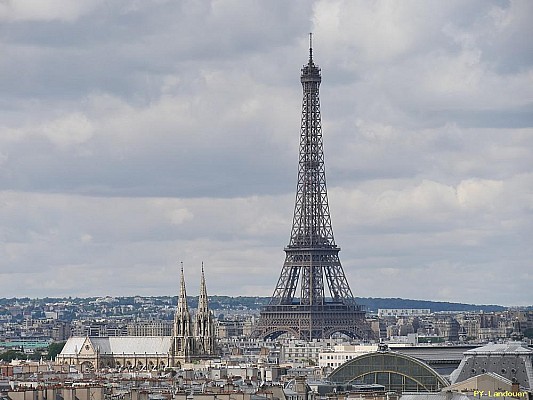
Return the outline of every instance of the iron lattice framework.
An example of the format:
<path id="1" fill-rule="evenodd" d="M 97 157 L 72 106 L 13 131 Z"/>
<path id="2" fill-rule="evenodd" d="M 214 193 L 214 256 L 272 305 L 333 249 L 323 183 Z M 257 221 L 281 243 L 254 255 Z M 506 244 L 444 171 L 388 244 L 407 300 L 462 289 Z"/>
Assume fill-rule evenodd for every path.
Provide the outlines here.
<path id="1" fill-rule="evenodd" d="M 320 68 L 313 62 L 312 45 L 310 45 L 309 59 L 308 64 L 303 66 L 301 73 L 301 81 L 303 88 L 303 95 L 299 155 L 298 180 L 293 221 L 289 245 L 284 249 L 286 256 L 276 287 L 268 305 L 264 307 L 252 337 L 274 338 L 284 333 L 288 333 L 301 339 L 327 338 L 337 331 L 353 337 L 368 338 L 371 332 L 365 320 L 365 312 L 355 301 L 341 265 L 338 254 L 340 249 L 335 243 L 328 203 L 323 148 L 319 95 L 321 79 Z M 326 295 L 324 280 L 329 290 Z"/>

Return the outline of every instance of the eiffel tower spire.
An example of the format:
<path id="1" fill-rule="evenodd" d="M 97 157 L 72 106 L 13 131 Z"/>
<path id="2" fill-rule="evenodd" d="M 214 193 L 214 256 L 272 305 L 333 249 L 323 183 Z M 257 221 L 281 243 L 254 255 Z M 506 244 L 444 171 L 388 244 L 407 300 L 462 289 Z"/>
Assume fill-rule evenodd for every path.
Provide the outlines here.
<path id="1" fill-rule="evenodd" d="M 370 330 L 365 320 L 365 313 L 355 301 L 341 265 L 338 255 L 340 248 L 335 244 L 329 209 L 323 148 L 319 93 L 321 78 L 320 68 L 313 62 L 312 33 L 310 36 L 309 61 L 302 67 L 300 79 L 303 91 L 297 187 L 293 221 L 289 243 L 285 249 L 286 256 L 278 282 L 268 305 L 262 310 L 257 327 L 251 337 L 276 337 L 284 333 L 288 333 L 301 339 L 325 338 L 336 332 L 342 332 L 352 337 L 364 338 L 370 336 Z"/>

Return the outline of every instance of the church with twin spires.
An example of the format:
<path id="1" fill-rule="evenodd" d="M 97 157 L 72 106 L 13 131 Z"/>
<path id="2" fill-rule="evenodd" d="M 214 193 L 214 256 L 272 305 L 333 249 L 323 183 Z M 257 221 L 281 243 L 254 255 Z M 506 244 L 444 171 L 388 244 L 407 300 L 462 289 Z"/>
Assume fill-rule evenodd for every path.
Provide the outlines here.
<path id="1" fill-rule="evenodd" d="M 70 337 L 61 352 L 56 358 L 57 363 L 74 366 L 81 371 L 88 371 L 102 368 L 148 370 L 158 370 L 171 367 L 180 367 L 187 363 L 193 362 L 197 360 L 214 358 L 218 355 L 216 351 L 214 317 L 208 305 L 208 299 L 204 271 L 202 263 L 200 289 L 197 311 L 193 314 L 189 311 L 183 267 L 181 265 L 180 289 L 174 319 L 172 336 L 128 336 L 106 337 Z"/>

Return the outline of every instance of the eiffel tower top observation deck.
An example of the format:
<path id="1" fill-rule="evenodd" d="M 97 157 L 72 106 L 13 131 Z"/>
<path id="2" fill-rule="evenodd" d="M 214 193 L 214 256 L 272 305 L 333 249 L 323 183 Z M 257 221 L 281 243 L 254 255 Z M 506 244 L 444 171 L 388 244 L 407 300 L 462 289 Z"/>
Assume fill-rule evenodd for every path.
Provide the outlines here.
<path id="1" fill-rule="evenodd" d="M 364 318 L 365 313 L 360 306 L 356 304 L 342 268 L 338 255 L 340 249 L 335 243 L 329 210 L 324 159 L 319 94 L 321 79 L 320 68 L 314 63 L 311 38 L 310 34 L 309 61 L 301 70 L 301 79 L 303 94 L 299 153 L 298 176 L 294 214 L 290 240 L 285 250 L 286 256 L 278 282 L 269 303 L 261 312 L 260 318 L 252 337 L 276 337 L 286 332 L 302 339 L 325 338 L 336 332 L 343 332 L 349 336 L 363 338 L 371 335 Z"/>

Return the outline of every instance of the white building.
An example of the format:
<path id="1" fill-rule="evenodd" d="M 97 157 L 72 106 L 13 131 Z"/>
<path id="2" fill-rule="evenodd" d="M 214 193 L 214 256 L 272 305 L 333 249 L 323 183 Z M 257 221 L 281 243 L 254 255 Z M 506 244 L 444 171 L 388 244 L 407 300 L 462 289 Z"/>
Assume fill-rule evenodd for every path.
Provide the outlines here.
<path id="1" fill-rule="evenodd" d="M 333 349 L 319 353 L 318 362 L 318 366 L 322 369 L 335 369 L 349 360 L 362 355 L 375 352 L 378 350 L 378 344 L 351 345 L 341 344 L 333 347 Z"/>
<path id="2" fill-rule="evenodd" d="M 406 317 L 425 316 L 430 315 L 431 312 L 430 309 L 378 309 L 378 317 Z"/>

